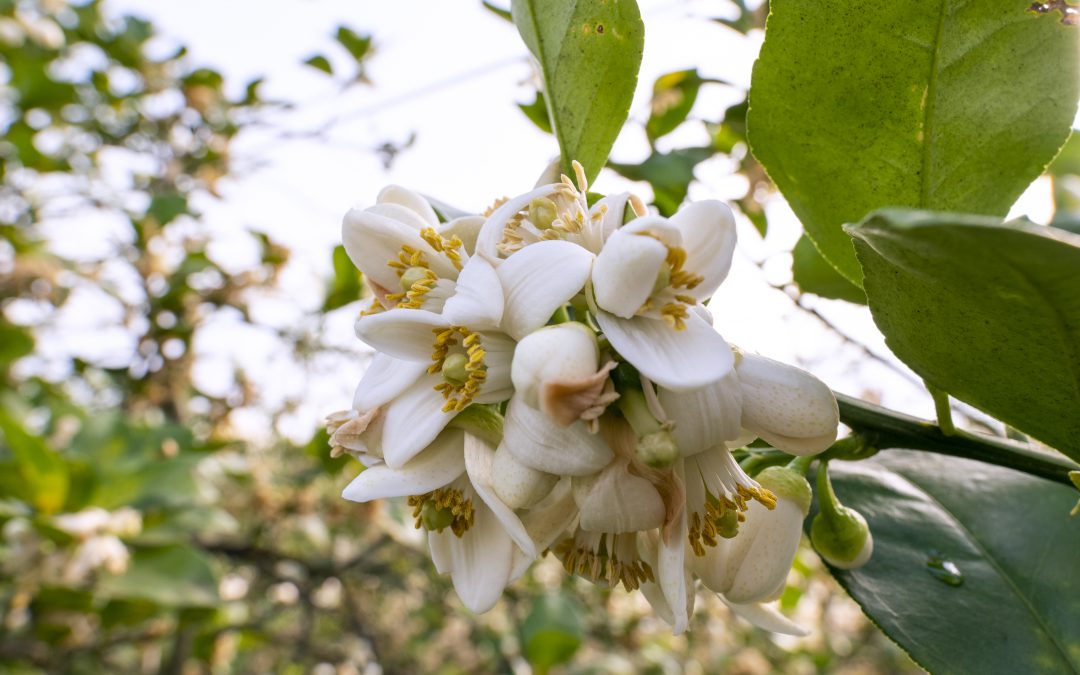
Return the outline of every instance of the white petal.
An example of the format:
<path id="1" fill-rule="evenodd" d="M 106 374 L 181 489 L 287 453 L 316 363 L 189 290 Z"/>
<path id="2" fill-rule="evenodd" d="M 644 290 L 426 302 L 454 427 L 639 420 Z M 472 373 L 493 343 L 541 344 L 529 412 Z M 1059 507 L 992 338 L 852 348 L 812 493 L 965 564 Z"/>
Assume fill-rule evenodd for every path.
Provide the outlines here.
<path id="1" fill-rule="evenodd" d="M 459 217 L 449 221 L 438 228 L 439 234 L 445 238 L 449 239 L 456 236 L 462 241 L 464 249 L 470 256 L 474 253 L 478 236 L 481 228 L 486 219 L 482 216 L 473 215 Z"/>
<path id="2" fill-rule="evenodd" d="M 680 229 L 682 236 L 682 245 L 687 254 L 684 269 L 704 276 L 704 281 L 687 293 L 699 299 L 710 298 L 729 272 L 736 243 L 736 230 L 734 217 L 730 208 L 720 201 L 708 200 L 688 204 L 680 209 L 669 221 Z"/>
<path id="3" fill-rule="evenodd" d="M 538 553 L 532 540 L 518 516 L 496 494 L 491 485 L 492 477 L 492 467 L 495 451 L 480 439 L 470 434 L 465 434 L 465 463 L 471 481 L 476 492 L 498 520 L 511 538 L 526 555 L 535 558 Z"/>
<path id="4" fill-rule="evenodd" d="M 529 333 L 546 324 L 556 310 L 582 290 L 589 276 L 594 256 L 581 246 L 566 241 L 543 241 L 528 246 L 513 254 L 498 267 L 498 275 L 502 283 L 505 295 L 504 331 L 519 340 Z"/>
<path id="5" fill-rule="evenodd" d="M 344 490 L 343 497 L 352 501 L 365 502 L 375 499 L 422 495 L 449 484 L 465 471 L 465 459 L 463 453 L 463 431 L 449 429 L 441 433 L 436 440 L 403 467 L 396 469 L 384 464 L 372 467 L 360 473 Z"/>
<path id="6" fill-rule="evenodd" d="M 545 381 L 575 381 L 587 378 L 595 374 L 598 367 L 598 352 L 597 341 L 591 330 L 580 323 L 572 322 L 542 328 L 531 333 L 519 342 L 514 353 L 511 372 L 515 392 L 532 407 L 540 409 L 540 389 Z"/>
<path id="7" fill-rule="evenodd" d="M 503 444 L 495 453 L 491 473 L 492 488 L 501 501 L 511 508 L 515 509 L 530 508 L 543 499 L 559 480 L 558 476 L 536 470 L 521 463 Z"/>
<path id="8" fill-rule="evenodd" d="M 420 238 L 416 229 L 397 220 L 367 210 L 353 209 L 345 215 L 342 226 L 342 240 L 346 251 L 353 264 L 371 280 L 392 292 L 399 290 L 399 278 L 395 270 L 387 265 L 388 261 L 396 260 L 403 245 L 409 245 L 421 250 L 428 245 Z"/>
<path id="9" fill-rule="evenodd" d="M 627 233 L 624 228 L 612 234 L 597 257 L 593 268 L 592 281 L 596 302 L 599 307 L 627 320 L 633 317 L 651 295 L 661 268 L 667 257 L 667 247 L 652 237 Z"/>
<path id="10" fill-rule="evenodd" d="M 601 209 L 605 209 L 604 219 L 600 230 L 601 240 L 597 242 L 590 242 L 589 248 L 595 252 L 599 251 L 607 239 L 618 229 L 623 225 L 625 214 L 630 196 L 628 192 L 608 195 L 596 202 L 590 210 L 592 214 L 598 213 Z"/>
<path id="11" fill-rule="evenodd" d="M 496 267 L 500 266 L 501 258 L 498 246 L 503 237 L 506 224 L 511 218 L 528 205 L 534 198 L 548 196 L 557 188 L 559 184 L 551 184 L 538 187 L 531 191 L 518 196 L 504 203 L 489 216 L 481 229 L 476 245 L 476 252 L 484 257 Z"/>
<path id="12" fill-rule="evenodd" d="M 499 278 L 490 264 L 484 259 L 476 257 L 463 267 L 458 277 L 454 294 L 445 303 L 442 314 L 450 324 L 469 327 L 475 330 L 497 328 L 502 318 L 504 306 L 502 289 Z"/>
<path id="13" fill-rule="evenodd" d="M 473 526 L 460 539 L 448 530 L 434 536 L 447 537 L 451 556 L 451 571 L 454 587 L 464 605 L 474 612 L 482 613 L 492 608 L 501 596 L 510 578 L 514 544 L 499 522 L 484 503 L 474 504 L 475 513 Z"/>
<path id="14" fill-rule="evenodd" d="M 673 618 L 673 633 L 677 635 L 686 631 L 689 626 L 689 619 L 692 608 L 693 585 L 689 581 L 686 566 L 686 545 L 688 534 L 686 511 L 684 505 L 682 514 L 676 518 L 673 529 L 665 536 L 661 534 L 657 556 L 657 581 L 672 612 Z M 685 483 L 685 471 L 683 461 L 678 461 L 675 466 L 676 475 L 680 482 Z"/>
<path id="15" fill-rule="evenodd" d="M 675 423 L 673 434 L 681 454 L 687 456 L 722 444 L 739 436 L 741 429 L 741 409 L 742 393 L 736 373 L 732 371 L 718 381 L 693 390 L 681 391 L 672 391 L 662 388 L 658 391 L 658 398 L 669 420 Z"/>
<path id="16" fill-rule="evenodd" d="M 359 411 L 368 411 L 385 404 L 398 395 L 419 378 L 427 370 L 427 363 L 399 359 L 377 352 L 366 369 L 354 395 L 353 408 Z"/>
<path id="17" fill-rule="evenodd" d="M 448 323 L 444 317 L 425 310 L 413 309 L 393 309 L 383 312 L 361 317 L 355 322 L 355 331 L 358 337 L 376 350 L 397 358 L 422 362 L 430 366 L 434 340 L 433 329 L 449 327 Z"/>
<path id="18" fill-rule="evenodd" d="M 451 538 L 446 536 L 445 532 L 441 534 L 433 531 L 428 531 L 428 541 L 431 558 L 436 570 L 440 574 L 446 574 L 452 572 L 453 568 L 453 558 L 450 546 Z"/>
<path id="19" fill-rule="evenodd" d="M 383 433 L 381 443 L 386 463 L 391 467 L 400 468 L 433 441 L 452 419 L 455 413 L 445 413 L 440 410 L 445 403 L 443 395 L 432 388 L 439 378 L 425 375 L 391 402 L 385 409 Z"/>
<path id="20" fill-rule="evenodd" d="M 766 600 L 780 582 L 788 576 L 802 533 L 803 516 L 798 506 L 790 500 L 780 499 L 772 512 L 756 502 L 752 503 L 747 513 L 747 520 L 740 529 L 749 529 L 755 526 L 753 521 L 757 520 L 756 532 L 735 575 L 732 585 L 724 594 L 728 600 L 741 605 Z M 735 540 L 751 532 L 739 532 Z"/>
<path id="21" fill-rule="evenodd" d="M 439 225 L 438 217 L 426 199 L 412 190 L 396 185 L 389 185 L 381 190 L 377 198 L 377 202 L 398 204 L 407 208 L 420 216 L 427 225 L 434 227 Z"/>
<path id="22" fill-rule="evenodd" d="M 481 343 L 485 353 L 484 362 L 487 369 L 485 382 L 475 400 L 479 403 L 493 403 L 505 401 L 513 394 L 513 388 L 511 376 L 512 362 L 516 344 L 513 340 L 501 333 L 489 332 L 482 332 L 481 337 Z"/>
<path id="23" fill-rule="evenodd" d="M 515 396 L 510 401 L 504 424 L 504 444 L 520 462 L 537 470 L 559 475 L 578 476 L 594 473 L 605 467 L 613 459 L 613 451 L 596 435 L 589 434 L 583 424 L 578 422 L 568 427 L 561 427 L 543 413 L 532 408 Z"/>
<path id="24" fill-rule="evenodd" d="M 580 526 L 582 530 L 615 534 L 641 531 L 659 527 L 663 524 L 666 511 L 664 503 L 656 488 L 646 479 L 629 473 L 627 469 L 628 460 L 624 458 L 615 461 L 598 475 L 574 479 L 574 491 L 581 513 Z"/>
<path id="25" fill-rule="evenodd" d="M 798 625 L 785 616 L 775 607 L 770 604 L 757 603 L 739 604 L 729 602 L 726 598 L 722 598 L 734 614 L 748 621 L 757 627 L 771 632 L 802 637 L 808 635 L 810 631 Z"/>
<path id="26" fill-rule="evenodd" d="M 736 368 L 743 391 L 743 426 L 767 439 L 780 449 L 796 454 L 815 454 L 824 450 L 835 440 L 839 419 L 836 400 L 828 386 L 808 372 L 795 367 L 752 354 L 743 354 Z M 802 443 L 789 443 L 785 439 L 803 439 Z"/>
<path id="27" fill-rule="evenodd" d="M 543 551 L 549 548 L 568 530 L 574 527 L 578 514 L 578 509 L 571 492 L 569 479 L 563 479 L 540 504 L 524 513 L 522 520 L 538 551 Z M 515 552 L 511 581 L 519 578 L 528 568 L 535 558 L 523 554 L 519 548 Z"/>
<path id="28" fill-rule="evenodd" d="M 731 370 L 734 359 L 730 348 L 721 336 L 693 313 L 686 320 L 686 330 L 676 330 L 661 320 L 642 317 L 623 319 L 602 311 L 596 315 L 599 325 L 616 351 L 649 379 L 663 387 L 676 391 L 698 388 L 717 381 Z"/>

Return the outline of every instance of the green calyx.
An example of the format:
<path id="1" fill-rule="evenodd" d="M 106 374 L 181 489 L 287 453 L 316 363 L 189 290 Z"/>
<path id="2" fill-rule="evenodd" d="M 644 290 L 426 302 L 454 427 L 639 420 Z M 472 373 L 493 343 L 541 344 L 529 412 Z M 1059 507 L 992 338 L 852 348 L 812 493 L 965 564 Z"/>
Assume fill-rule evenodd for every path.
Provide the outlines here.
<path id="1" fill-rule="evenodd" d="M 804 516 L 808 514 L 812 498 L 812 492 L 809 484 L 801 473 L 786 467 L 774 466 L 765 469 L 755 476 L 755 480 L 763 487 L 774 493 L 777 497 L 793 502 L 799 507 Z"/>
<path id="2" fill-rule="evenodd" d="M 554 221 L 558 216 L 557 206 L 552 200 L 546 197 L 536 197 L 528 204 L 528 216 L 530 221 L 537 229 L 544 230 L 549 229 Z"/>
<path id="3" fill-rule="evenodd" d="M 820 511 L 811 524 L 810 538 L 815 549 L 830 565 L 843 569 L 851 569 L 859 567 L 866 563 L 872 551 L 872 539 L 869 527 L 864 517 L 858 512 L 841 504 L 837 499 L 828 476 L 826 464 L 822 464 L 818 471 L 817 482 L 817 489 Z"/>
<path id="4" fill-rule="evenodd" d="M 448 427 L 460 429 L 479 438 L 492 447 L 497 447 L 501 442 L 503 434 L 503 416 L 492 406 L 481 404 L 472 404 L 456 415 L 449 423 Z"/>

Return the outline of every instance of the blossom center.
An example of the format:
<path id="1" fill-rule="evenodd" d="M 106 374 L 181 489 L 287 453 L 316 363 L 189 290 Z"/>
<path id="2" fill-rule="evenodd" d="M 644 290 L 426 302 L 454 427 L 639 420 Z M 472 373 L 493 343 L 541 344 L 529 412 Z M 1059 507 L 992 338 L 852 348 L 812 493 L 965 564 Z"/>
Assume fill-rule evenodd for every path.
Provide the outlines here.
<path id="1" fill-rule="evenodd" d="M 448 328 L 434 328 L 435 338 L 431 359 L 433 363 L 427 368 L 430 374 L 442 373 L 443 380 L 433 387 L 444 396 L 446 402 L 442 409 L 443 412 L 459 412 L 471 403 L 486 380 L 487 368 L 484 360 L 485 354 L 480 334 L 460 326 L 452 326 Z"/>
<path id="2" fill-rule="evenodd" d="M 567 572 L 581 576 L 595 583 L 605 583 L 612 587 L 621 583 L 627 591 L 636 590 L 645 581 L 655 581 L 652 567 L 640 558 L 637 548 L 636 533 L 611 534 L 607 533 L 590 533 L 579 530 L 574 538 L 565 540 L 555 547 L 554 552 L 562 561 Z"/>
<path id="3" fill-rule="evenodd" d="M 475 512 L 471 499 L 467 498 L 460 489 L 452 487 L 444 487 L 425 494 L 410 496 L 406 502 L 412 507 L 416 528 L 430 531 L 441 532 L 448 527 L 459 538 L 473 526 Z"/>
<path id="4" fill-rule="evenodd" d="M 695 297 L 685 294 L 704 281 L 703 276 L 684 269 L 687 253 L 683 248 L 666 244 L 661 237 L 653 232 L 646 230 L 636 234 L 655 239 L 664 245 L 667 250 L 666 259 L 658 271 L 651 295 L 636 313 L 641 314 L 654 310 L 658 311 L 661 319 L 674 329 L 682 331 L 686 329 L 686 319 L 690 318 L 689 308 L 698 302 Z"/>

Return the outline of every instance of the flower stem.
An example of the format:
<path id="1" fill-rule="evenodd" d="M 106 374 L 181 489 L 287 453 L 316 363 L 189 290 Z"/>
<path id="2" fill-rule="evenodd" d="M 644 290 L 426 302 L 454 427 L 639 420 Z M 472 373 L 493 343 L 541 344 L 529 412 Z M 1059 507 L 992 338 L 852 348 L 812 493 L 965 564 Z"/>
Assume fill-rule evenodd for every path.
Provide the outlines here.
<path id="1" fill-rule="evenodd" d="M 1021 471 L 1070 486 L 1069 472 L 1080 468 L 1075 462 L 1057 453 L 1042 450 L 1010 440 L 956 430 L 953 435 L 947 435 L 941 428 L 925 421 L 871 404 L 856 398 L 837 393 L 841 421 L 851 428 L 868 447 L 879 449 L 893 448 L 915 450 L 971 459 Z"/>
<path id="2" fill-rule="evenodd" d="M 938 425 L 942 433 L 948 436 L 952 436 L 956 435 L 956 428 L 952 419 L 951 411 L 948 394 L 924 381 L 924 383 L 933 400 L 935 407 L 935 412 Z"/>

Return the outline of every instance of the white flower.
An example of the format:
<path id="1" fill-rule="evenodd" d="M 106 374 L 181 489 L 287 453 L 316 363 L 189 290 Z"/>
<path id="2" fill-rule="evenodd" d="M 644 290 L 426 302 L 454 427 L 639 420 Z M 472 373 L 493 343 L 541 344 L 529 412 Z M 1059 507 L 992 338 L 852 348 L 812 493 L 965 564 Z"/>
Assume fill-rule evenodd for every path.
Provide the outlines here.
<path id="1" fill-rule="evenodd" d="M 649 379 L 672 391 L 692 389 L 717 381 L 730 371 L 733 361 L 731 350 L 721 336 L 694 310 L 698 303 L 710 298 L 728 273 L 735 244 L 734 218 L 729 208 L 717 200 L 688 204 L 670 219 L 652 215 L 639 218 L 613 232 L 598 255 L 591 275 L 598 324 L 616 351 Z"/>
<path id="2" fill-rule="evenodd" d="M 469 259 L 469 243 L 474 242 L 483 218 L 469 215 L 440 225 L 437 214 L 423 197 L 402 187 L 391 185 L 381 191 L 374 206 L 364 209 L 354 208 L 345 215 L 342 228 L 343 244 L 351 260 L 363 273 L 382 307 L 420 308 L 438 312 L 453 293 L 460 272 Z"/>
<path id="3" fill-rule="evenodd" d="M 812 455 L 820 453 L 836 440 L 839 421 L 838 407 L 833 393 L 823 382 L 804 370 L 752 354 L 740 354 L 735 367 L 742 392 L 742 426 L 780 450 L 795 455 Z"/>

